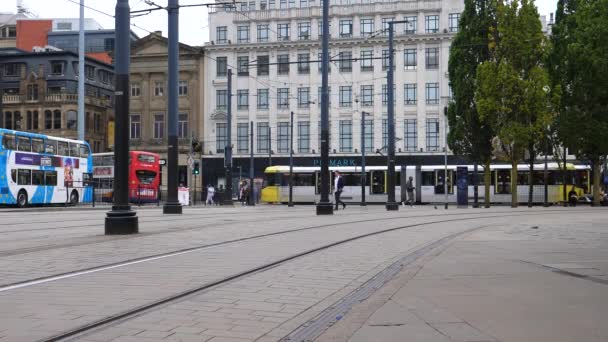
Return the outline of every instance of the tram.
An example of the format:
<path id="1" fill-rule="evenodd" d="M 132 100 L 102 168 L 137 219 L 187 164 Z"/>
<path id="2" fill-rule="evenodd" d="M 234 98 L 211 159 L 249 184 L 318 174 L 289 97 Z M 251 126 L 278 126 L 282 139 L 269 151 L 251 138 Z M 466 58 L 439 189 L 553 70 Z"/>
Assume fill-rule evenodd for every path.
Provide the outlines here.
<path id="1" fill-rule="evenodd" d="M 407 180 L 411 176 L 415 185 L 416 203 L 444 203 L 446 196 L 444 191 L 445 165 L 421 165 L 419 166 L 395 166 L 395 199 L 399 201 Z M 563 184 L 561 165 L 554 162 L 548 164 L 548 203 L 564 202 L 563 192 L 564 186 L 568 194 L 572 189 L 581 197 L 590 192 L 590 177 L 591 169 L 589 165 L 566 164 L 567 184 Z M 297 167 L 293 166 L 293 201 L 301 203 L 317 203 L 320 199 L 320 167 Z M 262 202 L 271 203 L 286 203 L 289 199 L 289 166 L 270 166 L 265 169 L 265 180 L 261 195 Z M 365 188 L 366 203 L 385 203 L 387 199 L 387 166 L 367 166 L 365 172 Z M 511 203 L 511 165 L 493 164 L 490 166 L 491 176 L 490 203 Z M 361 166 L 335 167 L 329 167 L 330 175 L 331 193 L 333 193 L 333 171 L 340 171 L 345 183 L 341 199 L 347 202 L 361 202 L 362 181 Z M 447 165 L 447 196 L 448 202 L 456 203 L 456 169 L 463 166 L 468 168 L 468 190 L 469 202 L 473 199 L 475 175 L 473 165 Z M 544 203 L 544 164 L 535 164 L 533 178 L 533 203 Z M 529 192 L 529 164 L 520 164 L 518 168 L 518 202 L 527 203 Z M 477 180 L 479 201 L 484 202 L 484 166 L 478 166 Z"/>

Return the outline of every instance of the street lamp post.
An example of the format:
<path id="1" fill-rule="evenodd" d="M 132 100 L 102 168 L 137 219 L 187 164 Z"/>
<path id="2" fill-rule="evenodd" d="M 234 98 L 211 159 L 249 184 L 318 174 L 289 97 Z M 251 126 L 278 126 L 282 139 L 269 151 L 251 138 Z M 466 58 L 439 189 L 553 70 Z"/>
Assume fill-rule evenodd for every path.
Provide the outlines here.
<path id="1" fill-rule="evenodd" d="M 294 206 L 293 201 L 293 129 L 294 117 L 294 113 L 295 112 L 291 111 L 290 116 L 290 141 L 289 172 L 289 201 L 288 205 L 289 207 L 293 207 Z"/>
<path id="2" fill-rule="evenodd" d="M 549 206 L 548 201 L 548 162 L 549 144 L 549 140 L 548 135 L 550 131 L 547 127 L 547 132 L 545 135 L 545 142 L 544 163 L 544 173 L 543 177 L 544 189 L 544 201 L 543 205 L 544 207 L 548 207 Z"/>
<path id="3" fill-rule="evenodd" d="M 365 146 L 365 116 L 370 114 L 362 110 L 361 115 L 361 151 L 362 155 L 361 160 L 361 201 L 360 206 L 366 206 L 365 192 L 366 184 L 365 158 L 366 147 Z"/>
<path id="4" fill-rule="evenodd" d="M 447 156 L 447 152 L 448 148 L 447 143 L 447 115 L 448 109 L 446 105 L 444 108 L 444 187 L 445 205 L 445 209 L 448 209 L 448 181 Z"/>
<path id="5" fill-rule="evenodd" d="M 253 148 L 254 136 L 254 124 L 252 120 L 250 123 L 250 164 L 249 179 L 250 177 L 249 186 L 249 205 L 254 206 L 255 204 L 254 191 L 254 152 Z"/>
<path id="6" fill-rule="evenodd" d="M 227 126 L 226 133 L 227 139 L 225 149 L 225 172 L 226 184 L 225 195 L 223 198 L 222 205 L 233 205 L 233 201 L 232 199 L 233 195 L 232 190 L 232 142 L 231 138 L 232 126 L 232 69 L 228 68 L 227 73 Z"/>
<path id="7" fill-rule="evenodd" d="M 107 212 L 105 220 L 105 235 L 122 234 L 131 234 L 138 233 L 138 217 L 129 204 L 128 184 L 129 168 L 129 136 L 128 132 L 129 98 L 130 37 L 130 11 L 128 0 L 118 0 L 115 9 L 116 47 L 115 56 L 116 60 L 115 67 L 116 83 L 115 90 L 115 110 L 116 116 L 115 139 L 115 175 L 112 210 Z"/>

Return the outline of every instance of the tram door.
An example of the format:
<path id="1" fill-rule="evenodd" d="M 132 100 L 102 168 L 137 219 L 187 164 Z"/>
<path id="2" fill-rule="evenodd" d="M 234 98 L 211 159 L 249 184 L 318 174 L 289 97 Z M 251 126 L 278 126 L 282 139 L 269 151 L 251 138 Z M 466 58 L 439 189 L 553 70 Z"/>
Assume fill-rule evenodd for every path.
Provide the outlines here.
<path id="1" fill-rule="evenodd" d="M 445 170 L 442 170 L 439 169 L 435 170 L 435 194 L 445 194 L 444 187 Z M 453 186 L 454 170 L 447 170 L 447 186 L 448 194 L 453 194 L 454 188 L 453 190 Z"/>
<path id="2" fill-rule="evenodd" d="M 385 183 L 386 171 L 380 170 L 374 170 L 376 171 L 371 171 L 371 180 L 370 184 L 371 188 L 371 194 L 382 194 L 386 193 L 385 188 L 386 190 Z"/>
<path id="3" fill-rule="evenodd" d="M 321 194 L 321 172 L 316 170 L 315 175 L 315 194 L 317 195 Z M 334 181 L 334 176 L 333 172 L 329 171 L 330 189 L 329 193 L 333 193 Z"/>

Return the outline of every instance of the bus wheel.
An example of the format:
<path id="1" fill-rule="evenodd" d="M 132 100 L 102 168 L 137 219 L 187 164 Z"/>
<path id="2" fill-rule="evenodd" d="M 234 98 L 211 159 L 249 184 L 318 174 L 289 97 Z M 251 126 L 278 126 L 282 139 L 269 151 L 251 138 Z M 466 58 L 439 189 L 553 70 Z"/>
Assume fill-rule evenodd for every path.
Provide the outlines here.
<path id="1" fill-rule="evenodd" d="M 28 196 L 26 191 L 24 190 L 20 190 L 17 196 L 17 205 L 19 208 L 23 208 L 27 206 L 28 204 Z"/>
<path id="2" fill-rule="evenodd" d="M 79 201 L 79 196 L 77 191 L 75 190 L 73 190 L 70 196 L 70 204 L 75 205 L 77 205 Z"/>

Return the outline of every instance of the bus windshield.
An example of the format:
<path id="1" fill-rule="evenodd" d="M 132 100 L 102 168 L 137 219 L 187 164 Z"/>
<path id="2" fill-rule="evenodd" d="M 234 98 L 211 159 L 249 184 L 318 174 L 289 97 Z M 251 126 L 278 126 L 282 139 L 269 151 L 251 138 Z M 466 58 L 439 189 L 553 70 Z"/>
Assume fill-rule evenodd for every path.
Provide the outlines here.
<path id="1" fill-rule="evenodd" d="M 156 172 L 144 170 L 136 170 L 136 175 L 140 183 L 145 185 L 149 185 L 153 183 L 156 177 Z"/>

